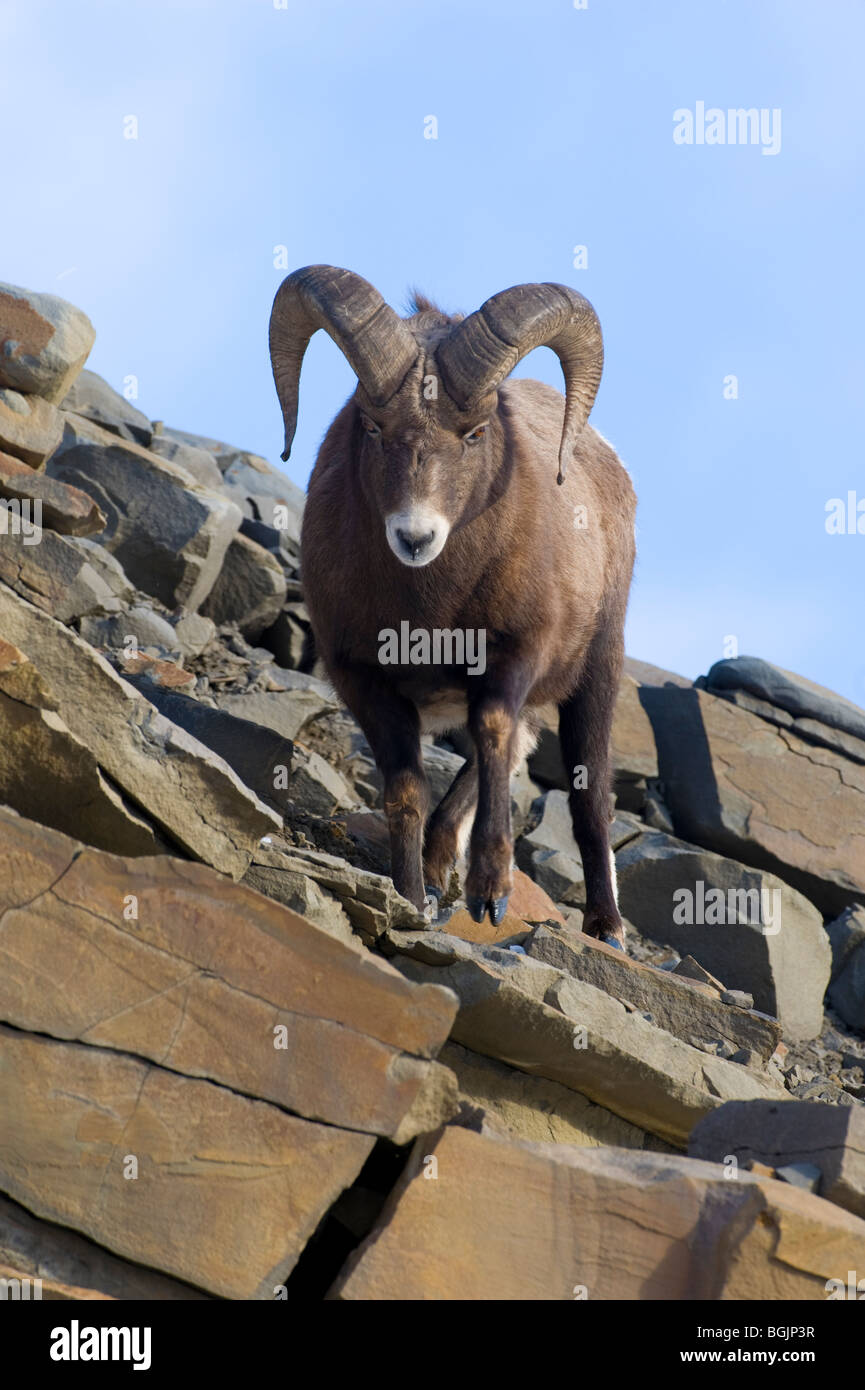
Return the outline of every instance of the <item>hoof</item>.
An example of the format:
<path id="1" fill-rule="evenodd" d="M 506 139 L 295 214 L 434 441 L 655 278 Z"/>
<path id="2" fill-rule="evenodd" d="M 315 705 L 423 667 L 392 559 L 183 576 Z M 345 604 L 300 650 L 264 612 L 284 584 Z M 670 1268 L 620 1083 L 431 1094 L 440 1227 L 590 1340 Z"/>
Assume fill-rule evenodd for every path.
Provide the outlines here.
<path id="1" fill-rule="evenodd" d="M 599 938 L 599 940 L 606 944 L 624 952 L 624 946 L 620 939 L 611 933 L 604 933 Z"/>
<path id="2" fill-rule="evenodd" d="M 504 920 L 510 896 L 506 895 L 500 898 L 485 900 L 479 897 L 466 897 L 466 906 L 473 920 L 478 923 L 482 923 L 488 910 L 491 923 L 496 927 Z"/>
<path id="3" fill-rule="evenodd" d="M 490 918 L 491 922 L 494 926 L 498 926 L 504 918 L 507 911 L 509 896 L 504 896 L 490 901 L 489 906 Z"/>

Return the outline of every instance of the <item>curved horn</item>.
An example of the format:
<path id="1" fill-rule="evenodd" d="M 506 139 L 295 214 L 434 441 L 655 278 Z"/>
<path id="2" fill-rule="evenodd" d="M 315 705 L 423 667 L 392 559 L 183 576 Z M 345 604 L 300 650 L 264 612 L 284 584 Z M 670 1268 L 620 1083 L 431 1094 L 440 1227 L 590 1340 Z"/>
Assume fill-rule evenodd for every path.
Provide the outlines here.
<path id="1" fill-rule="evenodd" d="M 324 329 L 340 348 L 374 405 L 385 405 L 399 388 L 417 357 L 418 347 L 409 329 L 368 281 L 350 271 L 326 265 L 316 265 L 300 269 L 287 276 L 276 293 L 270 319 L 269 344 L 274 379 L 283 414 L 285 430 L 285 447 L 281 459 L 288 460 L 296 428 L 301 363 L 310 338 L 317 329 Z"/>
<path id="2" fill-rule="evenodd" d="M 447 393 L 462 410 L 496 388 L 527 353 L 539 346 L 549 346 L 559 357 L 566 383 L 566 401 L 557 482 L 561 484 L 578 435 L 588 419 L 600 382 L 603 364 L 603 343 L 599 321 L 590 302 L 569 287 L 553 283 L 516 285 L 489 298 L 480 309 L 463 321 L 438 348 L 437 359 Z"/>

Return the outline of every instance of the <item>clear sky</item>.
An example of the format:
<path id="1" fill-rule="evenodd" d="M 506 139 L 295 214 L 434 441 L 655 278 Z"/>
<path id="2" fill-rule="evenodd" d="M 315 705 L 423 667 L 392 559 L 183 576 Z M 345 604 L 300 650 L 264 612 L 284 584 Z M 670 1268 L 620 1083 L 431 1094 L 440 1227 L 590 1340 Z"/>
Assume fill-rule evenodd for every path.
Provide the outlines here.
<path id="1" fill-rule="evenodd" d="M 324 261 L 358 270 L 399 310 L 416 284 L 449 309 L 473 310 L 489 295 L 521 280 L 571 283 L 595 303 L 606 335 L 606 371 L 592 419 L 630 468 L 638 490 L 638 558 L 627 633 L 629 653 L 694 677 L 737 647 L 802 673 L 865 705 L 865 534 L 826 534 L 826 502 L 853 492 L 864 505 L 863 424 L 865 357 L 862 263 L 865 10 L 860 0 L 589 0 L 581 10 L 568 0 L 37 0 L 0 0 L 0 128 L 4 137 L 0 280 L 66 297 L 90 314 L 98 334 L 89 365 L 118 388 L 136 376 L 141 410 L 171 425 L 224 439 L 279 461 L 282 428 L 266 353 L 269 304 L 286 269 Z M 322 333 L 308 350 L 291 476 L 304 485 L 328 421 L 354 386 L 348 366 Z M 757 144 L 675 143 L 675 111 L 756 108 L 775 121 L 776 154 Z M 518 371 L 561 385 L 556 357 L 539 350 Z M 574 268 L 574 246 L 587 247 L 587 267 Z M 424 139 L 426 117 L 436 116 L 438 139 Z M 737 378 L 738 398 L 724 397 L 728 377 Z"/>

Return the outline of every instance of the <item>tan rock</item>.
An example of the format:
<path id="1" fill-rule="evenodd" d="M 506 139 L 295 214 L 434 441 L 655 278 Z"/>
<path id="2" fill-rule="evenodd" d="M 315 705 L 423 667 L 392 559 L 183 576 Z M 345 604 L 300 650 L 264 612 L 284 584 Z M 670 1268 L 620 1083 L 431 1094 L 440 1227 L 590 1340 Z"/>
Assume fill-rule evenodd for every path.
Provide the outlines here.
<path id="1" fill-rule="evenodd" d="M 450 1037 L 466 1047 L 529 1073 L 557 1081 L 680 1149 L 697 1120 L 727 1099 L 787 1099 L 784 1086 L 746 1067 L 706 1053 L 673 1037 L 601 990 L 530 958 L 447 939 L 457 958 L 451 965 L 430 965 L 411 957 L 394 957 L 408 979 L 444 984 L 455 991 L 461 1003 Z"/>
<path id="2" fill-rule="evenodd" d="M 638 1149 L 658 1142 L 643 1130 L 560 1083 L 526 1073 L 474 1052 L 450 1040 L 440 1052 L 440 1059 L 457 1077 L 461 1099 L 484 1111 L 484 1123 L 507 1136 L 523 1140 L 587 1146 L 613 1145 Z"/>
<path id="3" fill-rule="evenodd" d="M 188 692 L 195 688 L 197 678 L 174 661 L 151 657 L 140 653 L 135 656 L 127 657 L 123 665 L 124 674 L 145 676 L 155 685 L 168 690 L 178 689 Z"/>
<path id="4" fill-rule="evenodd" d="M 93 326 L 85 314 L 70 303 L 52 295 L 34 292 L 6 284 L 0 284 L 0 385 L 41 396 L 47 401 L 55 403 L 61 401 L 83 367 L 95 338 Z"/>
<path id="5" fill-rule="evenodd" d="M 476 922 L 465 907 L 457 907 L 442 925 L 442 930 L 467 942 L 487 945 L 506 946 L 513 943 L 520 944 L 530 935 L 531 927 L 509 909 L 501 922 L 494 926 L 486 913 L 481 923 Z"/>
<path id="6" fill-rule="evenodd" d="M 24 1208 L 0 1194 L 0 1264 L 17 1271 L 17 1278 L 43 1279 L 43 1298 L 102 1298 L 127 1300 L 206 1301 L 207 1295 L 185 1284 L 121 1259 L 70 1229 L 41 1221 Z M 69 1288 L 75 1291 L 71 1295 L 61 1291 Z"/>
<path id="7" fill-rule="evenodd" d="M 506 915 L 500 923 L 494 926 L 486 915 L 481 923 L 476 922 L 465 907 L 458 903 L 441 925 L 441 930 L 451 936 L 476 944 L 505 946 L 524 943 L 535 923 L 548 922 L 563 924 L 565 920 L 548 895 L 521 870 L 515 867 L 513 871 L 513 886 Z"/>
<path id="8" fill-rule="evenodd" d="M 99 655 L 74 633 L 0 585 L 0 632 L 7 640 L 24 649 L 58 699 L 60 715 L 71 732 L 89 748 L 99 764 L 121 789 L 190 854 L 236 878 L 242 876 L 261 837 L 282 827 L 277 816 L 247 790 L 223 760 L 167 720 Z"/>
<path id="9" fill-rule="evenodd" d="M 197 865 L 164 857 L 130 860 L 87 849 L 22 820 L 6 818 L 3 855 L 33 862 L 43 854 L 53 868 L 64 853 L 67 863 L 46 892 L 44 872 L 10 875 L 9 907 L 0 941 L 0 1017 L 17 1028 L 132 1053 L 187 1075 L 207 1078 L 311 1118 L 361 1131 L 411 1138 L 403 1121 L 411 1108 L 424 1109 L 426 1129 L 441 1123 L 455 1108 L 456 1086 L 429 1062 L 447 1037 L 456 1008 L 454 996 L 436 986 L 414 987 L 384 961 L 346 946 L 292 912 Z"/>
<path id="10" fill-rule="evenodd" d="M 775 1181 L 741 1174 L 738 1181 L 726 1180 L 720 1167 L 684 1158 L 617 1149 L 519 1143 L 454 1127 L 418 1140 L 399 1187 L 373 1232 L 349 1261 L 330 1295 L 345 1300 L 533 1301 L 538 1300 L 825 1300 L 827 1280 L 865 1267 L 865 1223 L 814 1196 Z"/>
<path id="11" fill-rule="evenodd" d="M 211 1083 L 184 1077 L 118 1053 L 0 1028 L 0 1114 L 15 1116 L 15 1124 L 0 1127 L 0 1188 L 39 1217 L 79 1230 L 113 1252 L 231 1299 L 272 1299 L 275 1286 L 284 1281 L 327 1208 L 359 1172 L 375 1141 L 369 1136 L 310 1123 Z"/>
<path id="12" fill-rule="evenodd" d="M 63 416 L 57 408 L 38 396 L 26 396 L 7 387 L 0 387 L 0 450 L 21 460 L 32 470 L 40 469 L 59 442 L 63 431 Z"/>
<path id="13" fill-rule="evenodd" d="M 98 532 L 104 529 L 106 518 L 89 496 L 80 490 L 39 473 L 35 473 L 31 467 L 6 453 L 0 453 L 0 497 L 30 501 L 32 516 L 34 503 L 38 502 L 41 509 L 41 525 L 67 535 L 83 536 Z"/>
<path id="14" fill-rule="evenodd" d="M 780 1042 L 781 1028 L 777 1021 L 739 1007 L 722 1003 L 718 994 L 711 987 L 637 961 L 612 947 L 566 927 L 556 931 L 538 927 L 526 948 L 528 954 L 631 1004 L 642 1013 L 649 1013 L 658 1026 L 689 1043 L 694 1037 L 711 1041 L 726 1040 L 735 1049 L 748 1048 L 767 1062 Z"/>
<path id="15" fill-rule="evenodd" d="M 68 1285 L 52 1279 L 37 1278 L 33 1279 L 24 1271 L 0 1261 L 0 1299 L 6 1300 L 73 1301 L 106 1300 L 109 1296 L 93 1290 Z"/>
<path id="16" fill-rule="evenodd" d="M 513 887 L 509 902 L 509 910 L 529 925 L 551 922 L 564 924 L 565 919 L 547 893 L 519 868 L 513 870 Z"/>

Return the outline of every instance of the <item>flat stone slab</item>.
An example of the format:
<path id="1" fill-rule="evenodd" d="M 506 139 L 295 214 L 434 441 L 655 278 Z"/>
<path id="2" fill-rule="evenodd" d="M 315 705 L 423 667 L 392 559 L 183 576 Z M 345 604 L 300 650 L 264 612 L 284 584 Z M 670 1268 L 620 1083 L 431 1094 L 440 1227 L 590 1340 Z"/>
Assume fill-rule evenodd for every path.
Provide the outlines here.
<path id="1" fill-rule="evenodd" d="M 22 819 L 8 818 L 0 862 L 10 876 L 0 936 L 0 1018 L 21 1029 L 134 1054 L 186 1075 L 206 1078 L 316 1120 L 406 1141 L 418 1131 L 405 1117 L 420 1106 L 435 1125 L 454 1111 L 456 1086 L 431 1060 L 446 1039 L 457 1007 L 453 995 L 437 986 L 413 986 L 385 961 L 347 945 L 283 907 L 200 866 L 163 856 L 131 860 L 89 849 Z"/>
<path id="2" fill-rule="evenodd" d="M 40 1220 L 21 1206 L 0 1195 L 0 1265 L 15 1271 L 18 1277 L 43 1279 L 43 1299 L 46 1295 L 45 1283 L 55 1288 L 73 1288 L 75 1299 L 87 1297 L 125 1300 L 168 1301 L 207 1301 L 207 1295 L 189 1285 L 121 1259 L 72 1230 Z"/>
<path id="3" fill-rule="evenodd" d="M 540 927 L 535 930 L 526 948 L 528 955 L 566 972 L 651 1015 L 658 1026 L 688 1043 L 694 1036 L 708 1040 L 723 1039 L 736 1048 L 748 1048 L 765 1061 L 772 1056 L 781 1038 L 781 1027 L 777 1020 L 743 1009 L 723 1004 L 712 988 L 629 958 L 621 952 L 568 927 L 555 931 Z"/>
<path id="4" fill-rule="evenodd" d="M 36 514 L 32 504 L 38 501 L 41 518 L 41 525 L 66 535 L 82 536 L 97 533 L 104 528 L 106 519 L 92 498 L 84 492 L 34 470 L 20 460 L 0 451 L 0 497 L 31 502 L 31 517 Z"/>
<path id="5" fill-rule="evenodd" d="M 418 1141 L 398 1187 L 370 1236 L 348 1261 L 329 1297 L 345 1300 L 562 1301 L 823 1300 L 831 1277 L 847 1282 L 847 1270 L 865 1268 L 865 1222 L 811 1194 L 750 1173 L 730 1182 L 719 1166 L 684 1158 L 622 1149 L 519 1142 L 454 1126 Z"/>
<path id="6" fill-rule="evenodd" d="M 0 387 L 0 449 L 20 459 L 33 470 L 41 469 L 59 442 L 63 431 L 63 417 L 58 409 L 38 396 L 26 396 L 7 387 Z"/>
<path id="7" fill-rule="evenodd" d="M 788 1092 L 778 1083 L 744 1066 L 708 1054 L 677 1039 L 603 991 L 534 959 L 491 947 L 475 947 L 450 936 L 446 943 L 456 959 L 450 964 L 432 965 L 411 956 L 395 956 L 395 962 L 410 980 L 443 983 L 455 992 L 461 1004 L 450 1037 L 470 1049 L 534 1075 L 557 1081 L 674 1146 L 683 1148 L 696 1120 L 726 1099 L 771 1098 L 784 1101 Z"/>
<path id="8" fill-rule="evenodd" d="M 184 1280 L 228 1299 L 273 1299 L 331 1202 L 355 1179 L 375 1143 L 373 1137 L 295 1118 L 277 1107 L 205 1081 L 190 1079 L 128 1055 L 0 1027 L 0 1114 L 15 1116 L 15 1124 L 0 1126 L 0 1189 L 39 1217 L 76 1229 L 116 1254 Z"/>

